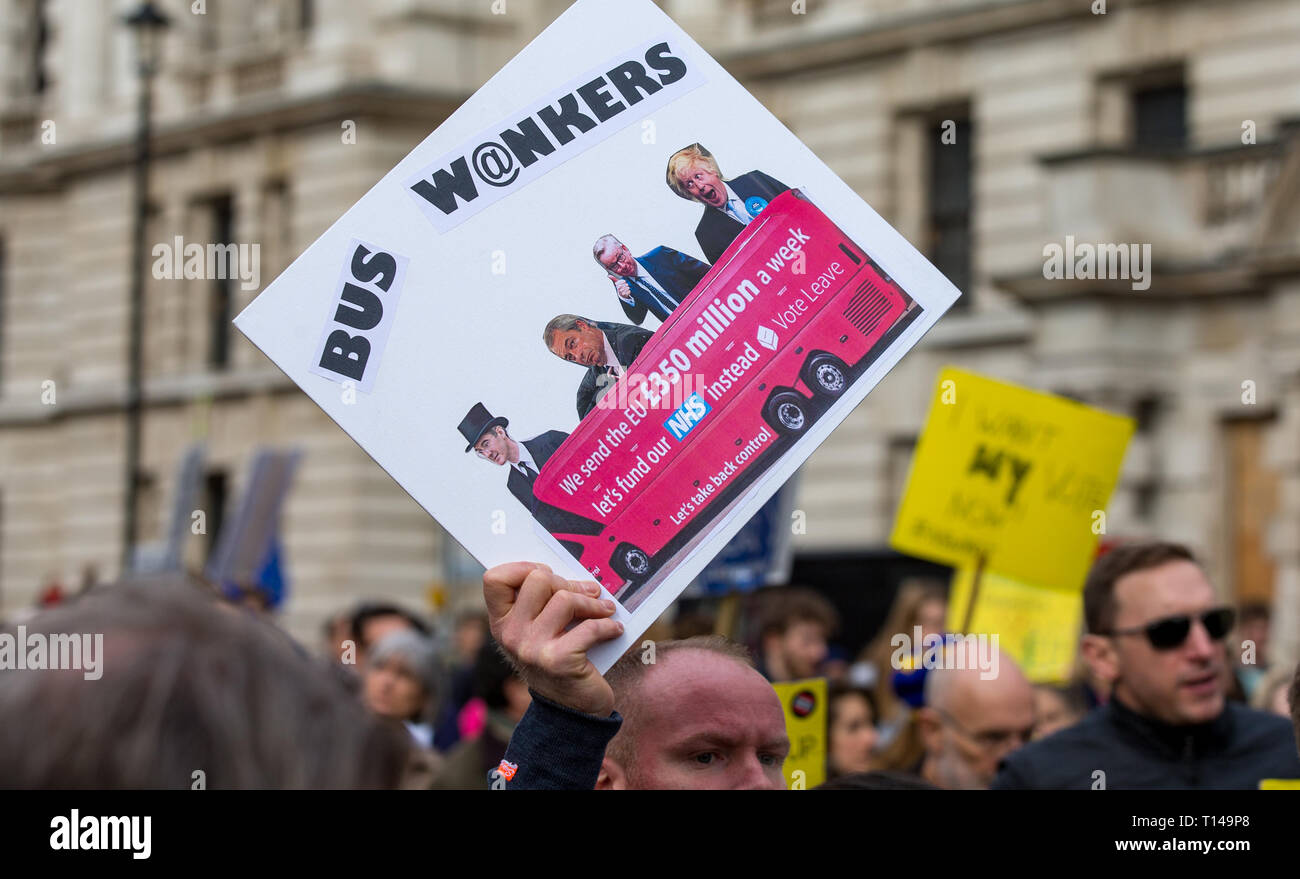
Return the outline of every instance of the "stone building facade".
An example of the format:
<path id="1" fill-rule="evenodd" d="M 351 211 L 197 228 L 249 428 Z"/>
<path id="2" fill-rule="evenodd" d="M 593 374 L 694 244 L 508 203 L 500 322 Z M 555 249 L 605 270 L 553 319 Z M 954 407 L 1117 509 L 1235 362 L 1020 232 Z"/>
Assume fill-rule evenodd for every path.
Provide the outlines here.
<path id="1" fill-rule="evenodd" d="M 662 0 L 661 5 L 858 192 L 939 265 L 968 294 L 803 467 L 798 500 L 808 526 L 794 541 L 801 554 L 883 550 L 938 369 L 951 363 L 1133 415 L 1139 424 L 1109 516 L 1110 536 L 1162 535 L 1195 545 L 1225 596 L 1275 601 L 1279 648 L 1294 655 L 1300 592 L 1300 134 L 1300 6 L 1289 0 L 805 0 Z M 120 551 L 135 82 L 130 37 L 119 21 L 134 3 L 0 0 L 0 610 L 24 607 L 51 575 L 74 581 L 88 564 L 112 577 Z M 173 20 L 157 85 L 149 242 L 258 242 L 263 286 L 494 71 L 565 7 L 563 0 L 207 1 L 203 15 L 176 0 L 161 3 Z M 306 453 L 283 515 L 294 592 L 285 620 L 301 634 L 358 592 L 422 604 L 430 582 L 454 579 L 461 554 L 416 504 L 237 332 L 217 330 L 258 292 L 239 283 L 149 279 L 141 534 L 157 537 L 181 452 L 197 438 L 208 443 L 204 504 L 240 492 L 253 448 L 296 445 Z M 1151 282 L 1046 279 L 1043 247 L 1074 242 L 1151 245 Z M 186 551 L 198 565 L 209 541 L 196 536 Z"/>

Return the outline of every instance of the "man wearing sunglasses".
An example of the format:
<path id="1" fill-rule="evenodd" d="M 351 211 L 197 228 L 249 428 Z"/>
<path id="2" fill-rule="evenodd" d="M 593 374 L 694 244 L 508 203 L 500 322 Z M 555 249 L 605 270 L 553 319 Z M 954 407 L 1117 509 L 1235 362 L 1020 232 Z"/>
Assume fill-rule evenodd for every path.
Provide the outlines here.
<path id="1" fill-rule="evenodd" d="M 1122 544 L 1097 560 L 1087 578 L 1083 595 L 1086 632 L 1079 646 L 1096 679 L 1110 689 L 1110 700 L 1076 725 L 1018 750 L 1004 761 L 994 789 L 1126 788 L 1193 789 L 1256 788 L 1262 778 L 1300 778 L 1300 764 L 1290 723 L 1226 700 L 1227 652 L 1235 613 L 1224 606 L 1189 550 L 1175 543 Z"/>

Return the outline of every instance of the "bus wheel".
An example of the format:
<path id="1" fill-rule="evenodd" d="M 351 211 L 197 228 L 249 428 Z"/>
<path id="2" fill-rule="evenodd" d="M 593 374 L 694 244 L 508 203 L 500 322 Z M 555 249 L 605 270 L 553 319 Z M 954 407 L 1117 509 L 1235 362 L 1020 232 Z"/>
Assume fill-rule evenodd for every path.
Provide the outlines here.
<path id="1" fill-rule="evenodd" d="M 849 384 L 847 365 L 837 357 L 824 351 L 810 357 L 804 369 L 803 377 L 805 382 L 816 395 L 833 398 L 839 397 L 847 388 Z"/>
<path id="2" fill-rule="evenodd" d="M 643 550 L 629 543 L 620 543 L 616 549 L 611 560 L 611 565 L 616 573 L 625 580 L 633 580 L 643 582 L 653 573 L 653 566 L 649 557 Z"/>
<path id="3" fill-rule="evenodd" d="M 780 391 L 770 397 L 764 409 L 764 418 L 779 434 L 796 435 L 800 434 L 807 428 L 811 421 L 808 411 L 807 402 L 799 393 L 792 391 Z"/>

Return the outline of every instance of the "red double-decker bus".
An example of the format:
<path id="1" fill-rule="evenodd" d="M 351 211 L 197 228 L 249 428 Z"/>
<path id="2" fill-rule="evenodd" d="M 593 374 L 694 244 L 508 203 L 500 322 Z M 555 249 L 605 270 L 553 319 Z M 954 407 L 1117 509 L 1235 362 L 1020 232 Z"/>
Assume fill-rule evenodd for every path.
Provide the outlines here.
<path id="1" fill-rule="evenodd" d="M 796 189 L 776 197 L 736 240 L 645 346 L 634 364 L 544 465 L 534 485 L 535 498 L 589 522 L 581 531 L 550 531 L 614 596 L 626 601 L 820 418 L 919 312 L 919 307 L 844 233 Z"/>

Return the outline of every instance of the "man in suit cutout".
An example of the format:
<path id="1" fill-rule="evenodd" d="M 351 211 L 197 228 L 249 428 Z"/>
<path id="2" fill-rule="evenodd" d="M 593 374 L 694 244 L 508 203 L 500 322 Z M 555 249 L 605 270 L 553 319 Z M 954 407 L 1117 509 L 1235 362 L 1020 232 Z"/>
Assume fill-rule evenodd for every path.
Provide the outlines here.
<path id="1" fill-rule="evenodd" d="M 627 371 L 653 334 L 649 331 L 633 325 L 600 322 L 570 314 L 555 316 L 545 327 L 543 337 L 546 348 L 557 357 L 587 367 L 577 392 L 576 402 L 579 419 L 585 417 L 596 405 L 599 400 Z"/>
<path id="2" fill-rule="evenodd" d="M 704 277 L 711 266 L 666 246 L 658 246 L 640 257 L 634 257 L 630 249 L 614 236 L 607 234 L 598 239 L 593 246 L 593 256 L 605 271 L 630 322 L 637 325 L 643 324 L 648 311 L 663 322 Z"/>
<path id="3" fill-rule="evenodd" d="M 707 260 L 715 264 L 738 234 L 779 194 L 790 188 L 765 173 L 755 170 L 725 181 L 711 153 L 697 142 L 674 153 L 668 161 L 666 180 L 670 189 L 681 198 L 701 203 L 706 208 L 695 231 L 696 238 Z"/>
<path id="4" fill-rule="evenodd" d="M 457 428 L 467 441 L 466 452 L 474 451 L 480 458 L 494 465 L 508 467 L 507 489 L 542 525 L 554 533 L 591 533 L 591 521 L 537 500 L 533 493 L 533 485 L 540 471 L 569 434 L 556 430 L 547 431 L 530 439 L 516 440 L 507 431 L 508 419 L 494 416 L 479 402 L 474 404 Z"/>

